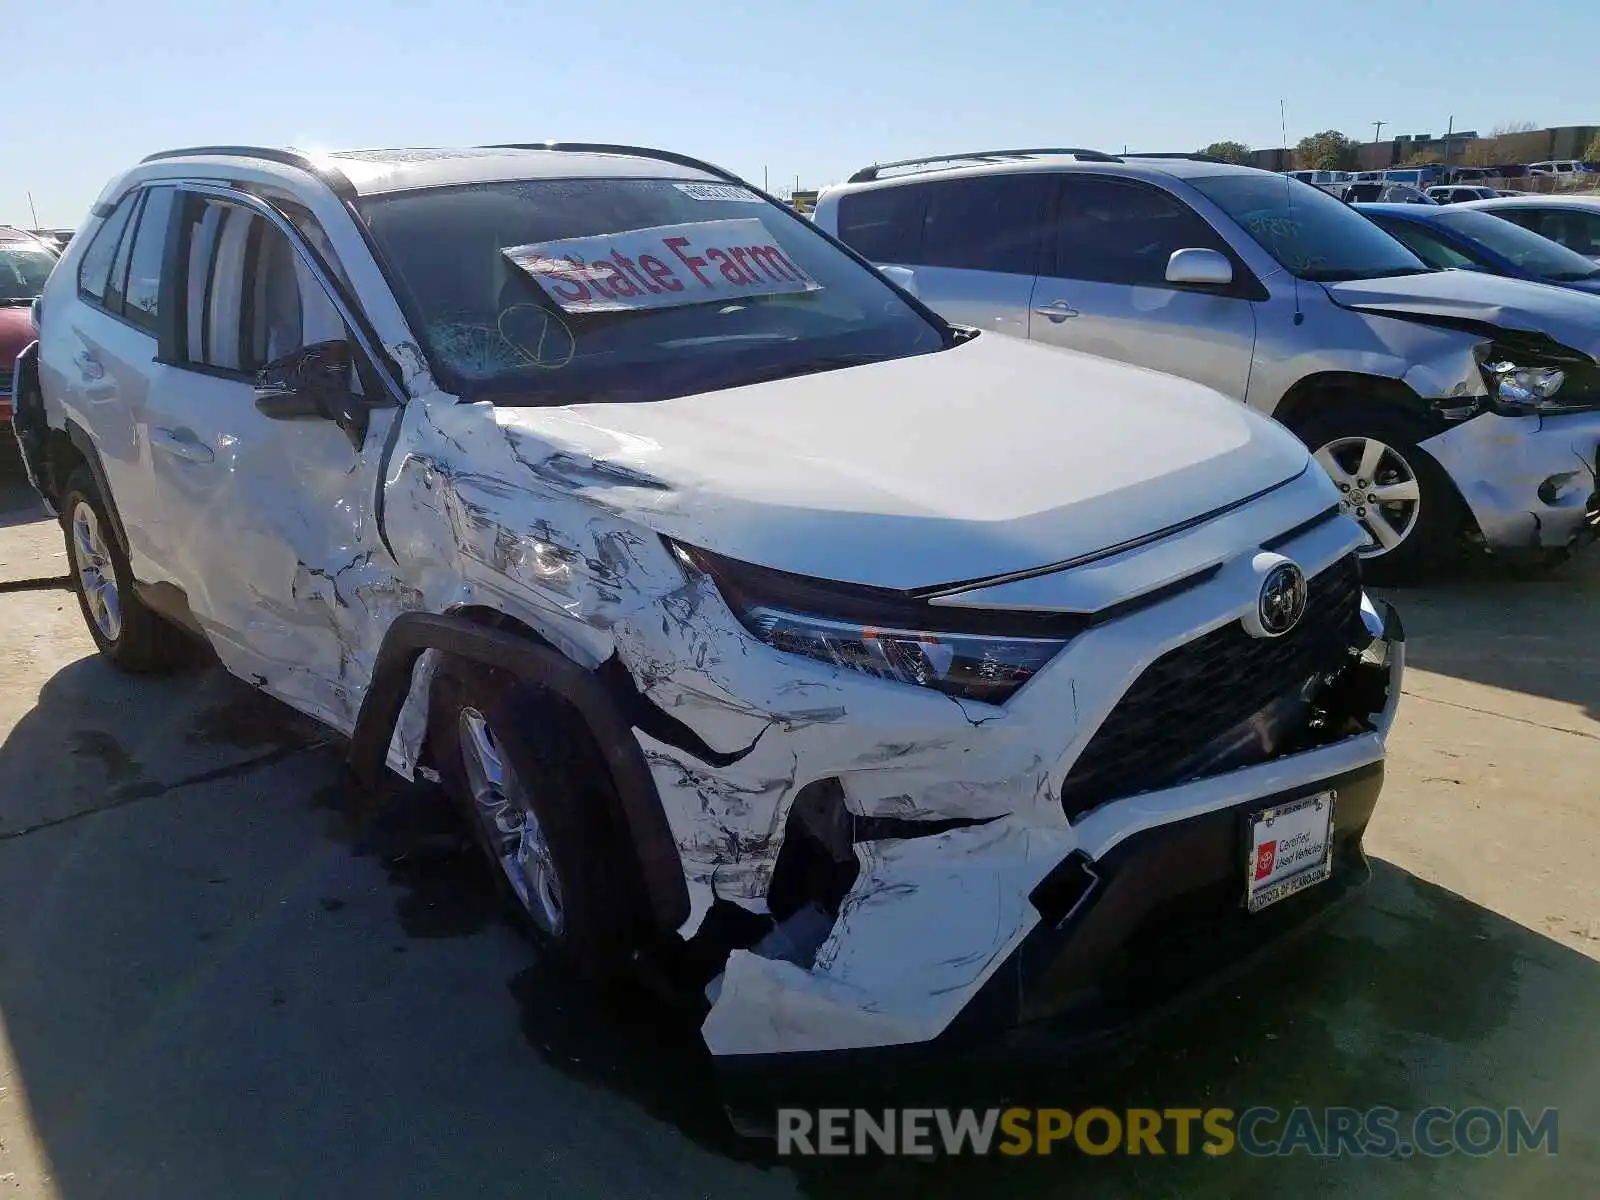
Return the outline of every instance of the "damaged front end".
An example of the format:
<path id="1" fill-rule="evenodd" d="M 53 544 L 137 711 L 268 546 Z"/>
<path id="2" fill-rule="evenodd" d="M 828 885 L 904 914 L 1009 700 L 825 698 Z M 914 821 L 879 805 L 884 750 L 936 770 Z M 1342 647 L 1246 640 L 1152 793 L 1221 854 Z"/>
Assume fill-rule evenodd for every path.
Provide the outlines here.
<path id="1" fill-rule="evenodd" d="M 1382 746 L 1398 702 L 1404 655 L 1399 619 L 1362 596 L 1349 557 L 1317 574 L 1326 615 L 1308 614 L 1304 637 L 1272 644 L 1273 665 L 1254 655 L 1236 620 L 1181 644 L 1146 665 L 1097 723 L 1087 681 L 1072 680 L 1052 701 L 1027 692 L 1000 717 L 911 746 L 900 760 L 844 750 L 831 774 L 797 773 L 781 834 L 762 844 L 767 869 L 710 873 L 711 906 L 687 945 L 706 985 L 705 1042 L 723 1069 L 765 1071 L 779 1064 L 959 1044 L 1047 1019 L 1054 1036 L 1089 1041 L 1122 1028 L 1322 911 L 1366 880 L 1361 838 L 1382 782 Z M 1260 915 L 1245 911 L 1244 822 L 1264 806 L 1323 791 L 1335 793 L 1330 880 Z M 1053 730 L 1071 739 L 1057 763 L 1016 723 L 1025 707 L 1054 712 Z M 1197 655 L 1226 658 L 1212 678 L 1171 672 L 1174 656 L 1193 665 Z M 1154 626 L 1177 604 L 1135 618 Z M 992 782 L 978 778 L 990 753 L 997 755 Z"/>

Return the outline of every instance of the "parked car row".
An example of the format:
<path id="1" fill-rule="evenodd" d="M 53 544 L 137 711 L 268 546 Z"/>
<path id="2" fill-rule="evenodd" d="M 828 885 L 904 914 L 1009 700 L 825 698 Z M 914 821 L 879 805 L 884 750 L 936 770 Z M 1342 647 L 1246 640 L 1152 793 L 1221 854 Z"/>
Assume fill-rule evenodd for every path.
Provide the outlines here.
<path id="1" fill-rule="evenodd" d="M 57 259 L 55 248 L 20 230 L 0 225 L 0 426 L 8 425 L 11 416 L 13 364 L 20 353 L 34 339 L 28 308 L 40 293 Z"/>
<path id="2" fill-rule="evenodd" d="M 862 172 L 818 200 L 817 221 L 873 261 L 909 271 L 920 297 L 953 320 L 1183 375 L 1279 418 L 1316 452 L 1369 537 L 1363 552 L 1368 578 L 1393 581 L 1415 576 L 1465 535 L 1506 556 L 1550 562 L 1595 529 L 1595 451 L 1600 442 L 1600 378 L 1592 364 L 1600 345 L 1600 300 L 1570 291 L 1467 271 L 1437 271 L 1389 233 L 1318 188 L 1253 169 L 1196 160 L 1026 154 L 942 160 Z M 1578 267 L 1529 260 L 1520 274 L 1576 272 Z"/>
<path id="3" fill-rule="evenodd" d="M 641 976 L 729 1071 L 822 1054 L 876 1057 L 1050 1017 L 1084 1040 L 1115 1032 L 1324 913 L 1368 878 L 1362 846 L 1404 677 L 1401 622 L 1362 582 L 1415 575 L 1466 535 L 1500 554 L 1544 562 L 1593 530 L 1600 399 L 1600 300 L 1575 289 L 1429 265 L 1360 211 L 1294 179 L 1208 161 L 1063 150 L 992 151 L 870 167 L 821 195 L 810 220 L 709 163 L 646 147 L 549 144 L 332 154 L 217 146 L 156 154 L 109 183 L 43 288 L 17 368 L 15 430 L 30 478 L 60 517 L 79 606 L 100 653 L 130 671 L 172 667 L 184 633 L 204 639 L 231 673 L 346 735 L 357 775 L 437 778 L 464 817 L 520 926 L 553 958 L 588 979 Z"/>

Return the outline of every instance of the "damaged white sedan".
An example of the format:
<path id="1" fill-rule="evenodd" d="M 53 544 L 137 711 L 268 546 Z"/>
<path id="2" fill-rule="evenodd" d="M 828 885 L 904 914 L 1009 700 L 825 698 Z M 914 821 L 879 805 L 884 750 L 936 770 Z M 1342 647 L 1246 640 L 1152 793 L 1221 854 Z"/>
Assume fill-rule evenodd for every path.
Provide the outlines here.
<path id="1" fill-rule="evenodd" d="M 103 654 L 131 670 L 166 666 L 179 627 L 201 634 L 232 673 L 345 734 L 359 774 L 437 772 L 464 809 L 517 914 L 545 949 L 591 977 L 635 969 L 690 1000 L 719 1062 L 952 1042 L 1040 1018 L 1083 1037 L 1112 1030 L 1326 911 L 1367 877 L 1361 839 L 1377 798 L 1404 659 L 1398 620 L 1363 596 L 1356 552 L 1364 537 L 1300 442 L 1271 421 L 1190 381 L 949 325 L 813 226 L 715 166 L 627 146 L 552 144 L 450 151 L 370 151 L 322 156 L 221 146 L 156 154 L 106 189 L 37 307 L 39 339 L 19 360 L 17 432 L 32 479 L 61 516 L 85 618 Z"/>

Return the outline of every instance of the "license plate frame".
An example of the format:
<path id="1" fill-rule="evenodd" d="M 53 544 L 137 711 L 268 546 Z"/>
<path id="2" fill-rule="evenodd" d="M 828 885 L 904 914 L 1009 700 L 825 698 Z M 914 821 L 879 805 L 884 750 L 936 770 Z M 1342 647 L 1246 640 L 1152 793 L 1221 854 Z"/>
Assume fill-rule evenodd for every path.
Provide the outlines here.
<path id="1" fill-rule="evenodd" d="M 1245 906 L 1252 915 L 1332 876 L 1333 821 L 1337 792 L 1329 790 L 1253 811 L 1247 816 L 1244 841 L 1246 890 Z M 1292 856 L 1286 869 L 1279 849 L 1286 846 Z"/>

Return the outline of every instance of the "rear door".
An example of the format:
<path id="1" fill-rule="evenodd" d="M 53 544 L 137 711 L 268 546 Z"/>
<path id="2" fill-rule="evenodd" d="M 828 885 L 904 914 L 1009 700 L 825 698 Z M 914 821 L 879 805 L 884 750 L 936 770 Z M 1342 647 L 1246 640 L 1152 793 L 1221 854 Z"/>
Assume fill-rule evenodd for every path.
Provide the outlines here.
<path id="1" fill-rule="evenodd" d="M 1228 245 L 1206 221 L 1173 194 L 1138 180 L 1064 172 L 1059 178 L 1059 191 L 1051 245 L 1051 266 L 1037 281 L 1032 298 L 1032 336 L 1038 340 L 1190 378 L 1240 400 L 1245 397 L 1255 340 L 1255 315 L 1250 295 L 1258 285 Z M 1168 284 L 1164 277 L 1171 254 L 1182 248 L 1214 248 L 1234 263 L 1234 282 L 1226 287 L 1200 288 Z"/>
<path id="2" fill-rule="evenodd" d="M 994 173 L 906 184 L 848 194 L 840 199 L 838 223 L 840 238 L 875 263 L 913 268 L 919 297 L 951 322 L 1024 337 L 1029 336 L 1029 305 L 1042 249 L 1050 189 L 1049 176 L 1036 171 L 1007 174 Z"/>
<path id="3" fill-rule="evenodd" d="M 135 577 L 150 583 L 166 579 L 170 566 L 160 549 L 160 501 L 150 473 L 147 400 L 150 380 L 157 371 L 157 333 L 161 263 L 174 192 L 168 187 L 149 187 L 128 192 L 97 230 L 79 263 L 77 302 L 67 306 L 64 322 L 66 345 L 52 347 L 51 362 L 59 363 L 68 406 L 94 442 L 112 501 L 129 539 L 130 561 Z"/>
<path id="4" fill-rule="evenodd" d="M 360 362 L 339 309 L 319 279 L 301 242 L 251 206 L 190 192 L 179 216 L 174 292 L 178 306 L 165 370 L 151 386 L 149 401 L 154 470 L 163 501 L 163 525 L 177 581 L 228 669 L 340 729 L 350 729 L 382 628 L 372 588 L 393 582 L 393 567 L 375 529 L 375 493 L 384 433 L 394 415 L 368 366 Z M 260 368 L 315 343 L 344 341 L 359 360 L 349 381 L 373 406 L 364 412 L 365 430 L 320 417 L 271 419 L 255 406 L 254 380 Z"/>

